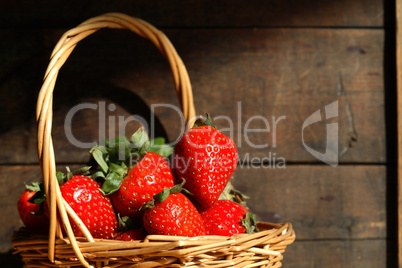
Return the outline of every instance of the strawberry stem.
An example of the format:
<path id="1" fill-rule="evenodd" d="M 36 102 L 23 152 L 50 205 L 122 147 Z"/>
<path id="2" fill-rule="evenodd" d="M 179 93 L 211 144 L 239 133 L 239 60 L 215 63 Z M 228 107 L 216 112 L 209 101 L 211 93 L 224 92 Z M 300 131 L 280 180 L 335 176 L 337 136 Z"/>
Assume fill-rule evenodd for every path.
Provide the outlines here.
<path id="1" fill-rule="evenodd" d="M 200 118 L 196 120 L 193 127 L 209 126 L 213 128 L 217 129 L 213 122 L 212 118 L 211 117 L 207 112 L 206 114 L 206 119 Z"/>
<path id="2" fill-rule="evenodd" d="M 180 178 L 182 179 L 182 183 L 174 185 L 174 186 L 170 188 L 169 193 L 179 193 L 184 190 L 189 193 L 189 191 L 182 187 L 185 185 L 186 181 L 184 178 Z"/>
<path id="3" fill-rule="evenodd" d="M 164 187 L 163 191 L 159 193 L 154 195 L 153 198 L 155 200 L 159 202 L 160 203 L 161 203 L 167 199 L 170 194 L 171 193 L 169 188 L 165 187 Z"/>

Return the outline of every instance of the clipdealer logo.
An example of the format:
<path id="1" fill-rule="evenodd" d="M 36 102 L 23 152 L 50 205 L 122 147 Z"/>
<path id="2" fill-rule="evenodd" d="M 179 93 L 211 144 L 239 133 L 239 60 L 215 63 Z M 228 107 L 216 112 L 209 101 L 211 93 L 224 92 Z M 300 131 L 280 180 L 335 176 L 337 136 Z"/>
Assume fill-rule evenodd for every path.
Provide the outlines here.
<path id="1" fill-rule="evenodd" d="M 326 149 L 324 153 L 317 151 L 310 147 L 305 143 L 304 134 L 304 130 L 309 126 L 320 121 L 328 120 L 334 118 L 338 118 L 338 101 L 335 101 L 325 106 L 324 110 L 325 118 L 322 118 L 321 113 L 321 109 L 317 110 L 306 119 L 303 124 L 302 129 L 302 140 L 304 148 L 312 155 L 319 160 L 325 163 L 334 167 L 338 166 L 338 145 L 339 141 L 338 136 L 338 122 L 326 124 Z"/>
<path id="2" fill-rule="evenodd" d="M 138 115 L 133 115 L 126 117 L 106 114 L 116 111 L 116 104 L 111 104 L 107 105 L 102 101 L 98 103 L 82 103 L 75 106 L 69 110 L 66 116 L 64 124 L 66 136 L 70 143 L 80 148 L 91 148 L 98 144 L 103 146 L 108 133 L 108 140 L 114 140 L 115 134 L 106 130 L 106 120 L 110 126 L 119 126 L 113 130 L 118 132 L 118 136 L 124 136 L 125 134 L 127 125 L 134 121 L 139 122 L 149 134 L 152 139 L 155 136 L 153 132 L 155 119 L 152 116 L 150 124 L 148 126 L 146 119 Z M 312 156 L 325 163 L 334 167 L 338 165 L 338 122 L 333 122 L 332 118 L 338 118 L 338 100 L 325 106 L 322 114 L 322 109 L 319 109 L 310 115 L 302 124 L 302 143 L 304 147 Z M 225 121 L 230 128 L 219 129 L 232 139 L 237 138 L 239 149 L 242 145 L 242 139 L 249 147 L 260 150 L 268 147 L 277 148 L 277 133 L 278 125 L 286 120 L 287 116 L 283 115 L 278 117 L 272 115 L 272 121 L 261 115 L 255 115 L 250 117 L 242 127 L 242 111 L 241 102 L 238 102 L 237 113 L 237 128 L 232 119 L 227 116 L 220 115 L 213 118 L 214 120 Z M 80 111 L 86 109 L 98 111 L 98 141 L 86 142 L 79 141 L 73 134 L 72 129 L 72 122 L 75 115 Z M 247 167 L 285 168 L 286 164 L 286 159 L 282 156 L 270 151 L 265 157 L 253 157 L 249 153 L 245 153 L 239 164 L 241 165 L 248 162 Z M 323 153 L 310 147 L 306 142 L 305 137 L 305 131 L 312 125 L 321 121 L 326 123 L 326 136 L 322 136 L 325 141 L 325 152 Z M 179 115 L 181 124 L 181 131 L 183 134 L 186 128 L 185 123 L 184 116 L 179 108 L 169 104 L 151 104 L 151 114 L 155 114 L 155 108 L 171 109 Z M 253 133 L 260 133 L 273 139 L 269 146 L 266 139 L 256 143 L 248 137 Z M 256 129 L 250 126 L 254 121 L 261 124 Z M 168 144 L 172 146 L 181 138 L 181 135 L 174 141 Z M 323 133 L 316 133 L 319 135 Z"/>

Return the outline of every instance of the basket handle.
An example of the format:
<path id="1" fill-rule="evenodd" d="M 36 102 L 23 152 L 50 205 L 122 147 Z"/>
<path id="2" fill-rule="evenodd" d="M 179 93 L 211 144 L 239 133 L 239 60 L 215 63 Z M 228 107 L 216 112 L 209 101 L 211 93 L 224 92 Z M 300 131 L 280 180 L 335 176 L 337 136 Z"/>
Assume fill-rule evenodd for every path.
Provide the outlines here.
<path id="1" fill-rule="evenodd" d="M 56 235 L 60 238 L 62 235 L 57 218 L 57 208 L 68 237 L 75 253 L 84 267 L 91 267 L 82 255 L 72 231 L 70 223 L 67 215 L 71 215 L 75 222 L 78 218 L 65 201 L 61 195 L 55 174 L 56 174 L 56 168 L 54 150 L 51 134 L 53 111 L 52 113 L 53 92 L 58 73 L 61 68 L 78 43 L 86 37 L 103 28 L 127 29 L 151 41 L 168 61 L 173 75 L 178 97 L 184 117 L 187 126 L 191 126 L 195 117 L 195 110 L 193 100 L 192 90 L 189 77 L 185 66 L 175 49 L 167 37 L 160 31 L 153 26 L 143 20 L 119 13 L 109 13 L 89 19 L 76 27 L 66 32 L 61 38 L 53 50 L 49 64 L 44 77 L 44 81 L 37 100 L 36 116 L 38 127 L 38 153 L 39 161 L 42 171 L 44 184 L 50 215 L 49 246 L 49 259 L 54 262 L 54 251 Z M 82 229 L 89 242 L 94 240 L 87 229 L 83 224 Z"/>

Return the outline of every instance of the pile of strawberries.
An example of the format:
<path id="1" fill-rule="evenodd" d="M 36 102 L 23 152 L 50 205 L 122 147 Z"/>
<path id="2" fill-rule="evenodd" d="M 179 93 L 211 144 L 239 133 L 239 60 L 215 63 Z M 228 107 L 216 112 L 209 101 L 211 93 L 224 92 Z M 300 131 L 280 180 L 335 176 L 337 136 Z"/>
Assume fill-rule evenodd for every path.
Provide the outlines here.
<path id="1" fill-rule="evenodd" d="M 89 167 L 71 171 L 67 167 L 67 173 L 56 172 L 63 197 L 84 223 L 94 238 L 125 240 L 142 240 L 149 234 L 188 236 L 217 235 L 230 236 L 240 233 L 250 233 L 257 231 L 255 215 L 248 212 L 244 202 L 245 197 L 233 188 L 230 181 L 237 165 L 238 155 L 234 142 L 215 128 L 208 115 L 206 120 L 197 120 L 193 128 L 187 131 L 174 148 L 164 144 L 164 138 L 156 138 L 151 141 L 142 127 L 129 139 L 122 137 L 112 142 L 106 141 L 105 145 L 92 148 L 90 152 L 100 167 L 91 174 Z M 47 233 L 49 221 L 42 183 L 33 183 L 23 192 L 18 203 L 18 208 L 21 219 L 27 228 L 35 232 Z M 80 229 L 70 220 L 75 236 L 82 236 Z"/>

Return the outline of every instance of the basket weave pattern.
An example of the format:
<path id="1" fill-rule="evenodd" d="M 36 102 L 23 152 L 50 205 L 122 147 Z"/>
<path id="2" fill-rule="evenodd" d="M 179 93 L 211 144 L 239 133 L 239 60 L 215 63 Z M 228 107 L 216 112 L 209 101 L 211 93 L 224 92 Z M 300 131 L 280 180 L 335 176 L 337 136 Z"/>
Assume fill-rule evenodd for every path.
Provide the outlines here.
<path id="1" fill-rule="evenodd" d="M 195 111 L 190 80 L 184 64 L 171 43 L 163 33 L 145 21 L 118 13 L 109 13 L 88 20 L 65 33 L 54 48 L 44 79 L 43 85 L 38 97 L 36 115 L 38 127 L 38 153 L 47 201 L 49 205 L 50 225 L 48 236 L 32 236 L 22 228 L 12 238 L 12 243 L 16 251 L 21 254 L 26 267 L 173 267 L 281 267 L 282 254 L 287 246 L 295 241 L 295 236 L 291 223 L 279 224 L 259 223 L 260 232 L 253 234 L 241 234 L 230 237 L 214 236 L 193 237 L 193 238 L 173 236 L 150 235 L 143 241 L 135 241 L 131 242 L 108 240 L 94 239 L 80 219 L 63 198 L 56 177 L 56 163 L 51 133 L 53 116 L 52 112 L 53 92 L 59 70 L 63 65 L 78 43 L 86 37 L 103 28 L 127 29 L 149 40 L 154 44 L 169 63 L 173 76 L 177 94 L 185 120 L 190 127 L 195 117 Z M 80 238 L 74 237 L 69 217 L 78 225 L 85 237 Z M 64 229 L 67 237 L 62 236 Z"/>

